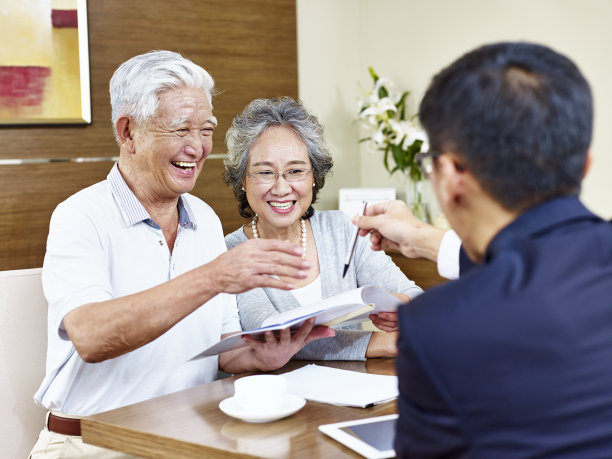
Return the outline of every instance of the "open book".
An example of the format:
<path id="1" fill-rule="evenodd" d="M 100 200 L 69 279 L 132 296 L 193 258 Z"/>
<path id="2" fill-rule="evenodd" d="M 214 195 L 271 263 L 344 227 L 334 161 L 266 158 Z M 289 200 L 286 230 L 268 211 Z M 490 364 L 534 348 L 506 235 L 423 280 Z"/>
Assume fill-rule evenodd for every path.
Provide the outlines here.
<path id="1" fill-rule="evenodd" d="M 244 346 L 248 346 L 240 337 L 245 334 L 258 335 L 266 331 L 280 330 L 287 328 L 297 328 L 302 325 L 304 321 L 311 317 L 316 317 L 315 324 L 329 326 L 349 321 L 353 322 L 366 320 L 370 314 L 385 311 L 395 311 L 403 303 L 398 299 L 377 286 L 364 286 L 325 299 L 314 303 L 277 314 L 272 315 L 263 321 L 262 327 L 238 333 L 227 337 L 196 356 L 191 360 L 215 355 Z"/>

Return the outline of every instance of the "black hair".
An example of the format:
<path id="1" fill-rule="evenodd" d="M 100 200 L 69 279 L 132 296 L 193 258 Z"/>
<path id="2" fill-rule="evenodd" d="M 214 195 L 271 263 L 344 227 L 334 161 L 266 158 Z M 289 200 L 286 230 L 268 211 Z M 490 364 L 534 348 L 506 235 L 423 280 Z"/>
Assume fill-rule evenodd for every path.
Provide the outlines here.
<path id="1" fill-rule="evenodd" d="M 589 85 L 575 64 L 566 57 L 544 46 L 528 43 L 518 42 L 485 45 L 464 55 L 434 77 L 420 105 L 419 118 L 427 132 L 432 150 L 455 153 L 478 181 L 485 191 L 508 210 L 519 210 L 555 196 L 579 193 L 586 156 L 592 137 L 593 111 L 592 97 Z"/>

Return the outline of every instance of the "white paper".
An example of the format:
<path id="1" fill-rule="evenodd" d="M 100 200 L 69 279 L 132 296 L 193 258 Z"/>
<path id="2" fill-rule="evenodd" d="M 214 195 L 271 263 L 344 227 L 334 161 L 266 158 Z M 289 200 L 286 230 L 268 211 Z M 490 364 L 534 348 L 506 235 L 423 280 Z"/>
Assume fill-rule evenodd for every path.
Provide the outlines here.
<path id="1" fill-rule="evenodd" d="M 396 192 L 395 188 L 341 188 L 339 191 L 339 210 L 343 211 L 350 219 L 359 212 L 363 201 L 367 201 L 368 205 L 397 199 L 396 198 Z"/>
<path id="2" fill-rule="evenodd" d="M 366 407 L 395 399 L 398 395 L 397 376 L 370 374 L 310 364 L 296 370 L 282 374 L 288 381 L 288 392 L 313 401 L 343 406 Z"/>
<path id="3" fill-rule="evenodd" d="M 368 314 L 376 314 L 380 312 L 395 312 L 404 303 L 400 300 L 398 298 L 377 286 L 369 285 L 361 288 L 361 293 L 362 301 L 367 304 L 374 304 L 374 310 L 362 316 L 363 319 L 367 319 Z"/>

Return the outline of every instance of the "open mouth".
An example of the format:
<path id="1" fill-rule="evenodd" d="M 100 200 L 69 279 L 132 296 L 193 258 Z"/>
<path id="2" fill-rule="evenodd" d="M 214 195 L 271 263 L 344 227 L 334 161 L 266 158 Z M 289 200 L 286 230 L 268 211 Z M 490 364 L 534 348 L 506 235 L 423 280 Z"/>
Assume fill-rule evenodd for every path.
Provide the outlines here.
<path id="1" fill-rule="evenodd" d="M 173 161 L 172 161 L 171 164 L 176 167 L 180 169 L 185 170 L 187 171 L 192 169 L 196 166 L 196 162 Z"/>
<path id="2" fill-rule="evenodd" d="M 269 205 L 277 209 L 281 210 L 285 210 L 289 209 L 294 206 L 294 205 L 296 201 L 290 201 L 280 202 L 268 201 Z"/>

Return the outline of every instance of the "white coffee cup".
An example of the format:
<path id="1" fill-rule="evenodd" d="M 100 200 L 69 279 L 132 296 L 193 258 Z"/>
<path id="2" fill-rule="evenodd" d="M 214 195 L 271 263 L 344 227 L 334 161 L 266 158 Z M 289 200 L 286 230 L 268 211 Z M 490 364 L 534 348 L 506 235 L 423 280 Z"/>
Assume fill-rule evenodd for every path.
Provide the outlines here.
<path id="1" fill-rule="evenodd" d="M 234 381 L 234 387 L 235 391 L 234 398 L 238 406 L 246 412 L 258 413 L 275 412 L 281 409 L 287 393 L 287 381 L 282 375 L 256 375 L 243 377 Z"/>

